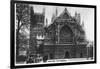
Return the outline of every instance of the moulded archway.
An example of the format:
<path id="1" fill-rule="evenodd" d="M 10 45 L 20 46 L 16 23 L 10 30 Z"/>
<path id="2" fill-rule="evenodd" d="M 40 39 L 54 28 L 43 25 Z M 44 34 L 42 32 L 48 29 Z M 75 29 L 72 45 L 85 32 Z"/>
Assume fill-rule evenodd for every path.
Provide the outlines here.
<path id="1" fill-rule="evenodd" d="M 67 52 L 66 50 L 64 58 L 70 58 L 70 54 L 68 50 Z"/>
<path id="2" fill-rule="evenodd" d="M 60 34 L 59 32 L 60 38 L 60 43 L 63 44 L 72 43 L 73 41 L 73 33 L 70 27 L 66 25 L 64 26 L 60 29 Z"/>

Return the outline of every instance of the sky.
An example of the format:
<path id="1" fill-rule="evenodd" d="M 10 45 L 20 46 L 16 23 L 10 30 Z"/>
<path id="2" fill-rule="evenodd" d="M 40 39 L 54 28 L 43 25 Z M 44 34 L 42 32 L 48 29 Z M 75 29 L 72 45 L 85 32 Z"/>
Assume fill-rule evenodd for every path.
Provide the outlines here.
<path id="1" fill-rule="evenodd" d="M 43 8 L 45 8 L 45 16 L 48 20 L 48 25 L 52 24 L 51 23 L 51 18 L 54 13 L 55 15 L 56 7 L 58 11 L 58 16 L 63 12 L 66 7 L 68 11 L 72 17 L 75 15 L 75 12 L 80 13 L 81 17 L 81 23 L 84 22 L 84 28 L 86 35 L 86 39 L 92 41 L 94 41 L 94 8 L 88 8 L 78 7 L 74 7 L 60 6 L 56 6 L 42 5 L 32 5 L 34 8 L 34 12 L 38 13 L 42 13 L 43 12 Z"/>

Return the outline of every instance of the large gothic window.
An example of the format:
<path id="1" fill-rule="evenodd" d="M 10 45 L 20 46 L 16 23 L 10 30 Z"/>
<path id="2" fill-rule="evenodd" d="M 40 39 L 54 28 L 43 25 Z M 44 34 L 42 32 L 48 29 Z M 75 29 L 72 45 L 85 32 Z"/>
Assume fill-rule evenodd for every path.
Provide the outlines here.
<path id="1" fill-rule="evenodd" d="M 65 44 L 74 42 L 73 41 L 73 34 L 71 29 L 69 28 L 71 27 L 65 26 L 61 28 L 60 33 L 60 43 Z"/>

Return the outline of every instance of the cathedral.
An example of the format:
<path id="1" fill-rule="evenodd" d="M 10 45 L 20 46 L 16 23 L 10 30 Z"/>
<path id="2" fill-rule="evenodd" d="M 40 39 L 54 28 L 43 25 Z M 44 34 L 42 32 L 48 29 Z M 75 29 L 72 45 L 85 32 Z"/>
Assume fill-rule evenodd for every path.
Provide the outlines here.
<path id="1" fill-rule="evenodd" d="M 49 59 L 53 59 L 51 58 L 57 59 L 72 58 L 83 58 L 87 57 L 87 50 L 86 48 L 87 44 L 85 38 L 85 32 L 83 28 L 83 24 L 80 23 L 80 14 L 76 12 L 74 17 L 71 16 L 66 7 L 63 12 L 58 16 L 56 14 L 56 17 L 52 20 L 52 24 L 47 27 L 45 32 L 46 36 L 45 34 L 44 47 L 44 54 L 48 55 Z"/>
<path id="2" fill-rule="evenodd" d="M 35 57 L 36 54 L 38 54 L 43 57 L 46 57 L 48 59 L 62 59 L 79 58 L 87 58 L 87 42 L 85 37 L 84 24 L 85 23 L 81 23 L 81 17 L 79 13 L 75 12 L 75 16 L 71 16 L 68 10 L 67 9 L 66 7 L 58 17 L 57 13 L 57 9 L 56 8 L 56 13 L 52 18 L 51 24 L 48 26 L 45 25 L 45 10 L 44 8 L 42 13 L 35 13 L 33 9 L 31 7 L 31 16 L 30 33 L 30 40 L 29 55 Z M 46 19 L 46 23 L 47 25 L 47 21 Z"/>

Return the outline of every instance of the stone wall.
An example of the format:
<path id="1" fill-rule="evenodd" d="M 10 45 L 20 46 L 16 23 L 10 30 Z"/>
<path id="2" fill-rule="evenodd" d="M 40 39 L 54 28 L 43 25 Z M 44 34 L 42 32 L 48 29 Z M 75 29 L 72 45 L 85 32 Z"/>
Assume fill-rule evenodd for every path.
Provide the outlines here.
<path id="1" fill-rule="evenodd" d="M 44 51 L 44 55 L 47 55 L 49 60 L 51 56 L 50 55 L 52 54 L 55 60 L 56 59 L 62 59 L 66 58 L 64 59 L 68 58 L 66 59 L 71 58 L 86 58 L 87 56 L 87 50 L 86 45 L 82 44 L 83 45 L 69 45 L 65 44 L 67 45 L 44 45 L 44 49 L 43 47 Z"/>

